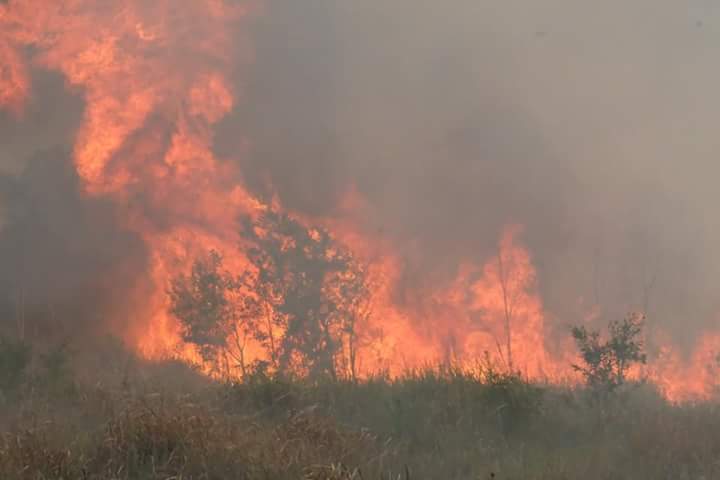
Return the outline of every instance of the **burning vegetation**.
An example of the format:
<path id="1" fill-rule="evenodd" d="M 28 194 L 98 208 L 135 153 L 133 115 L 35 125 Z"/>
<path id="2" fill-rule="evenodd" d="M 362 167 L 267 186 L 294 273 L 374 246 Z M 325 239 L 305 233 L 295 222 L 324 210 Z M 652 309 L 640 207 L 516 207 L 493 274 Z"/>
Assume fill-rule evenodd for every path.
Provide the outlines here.
<path id="1" fill-rule="evenodd" d="M 32 132 L 54 108 L 43 91 L 56 87 L 79 112 L 62 114 L 61 148 L 44 151 L 31 139 L 33 157 L 14 172 L 0 172 L 0 422 L 5 433 L 0 443 L 0 478 L 293 478 L 324 479 L 405 478 L 503 478 L 717 478 L 716 408 L 720 367 L 720 336 L 710 322 L 718 311 L 702 311 L 704 326 L 688 348 L 654 318 L 651 303 L 659 279 L 647 236 L 637 235 L 644 262 L 639 270 L 642 300 L 623 303 L 630 314 L 610 322 L 606 333 L 596 329 L 616 313 L 600 300 L 602 258 L 592 256 L 590 296 L 565 287 L 581 267 L 560 261 L 566 280 L 556 291 L 551 270 L 558 263 L 542 243 L 556 215 L 568 202 L 556 201 L 550 179 L 561 170 L 549 162 L 522 163 L 512 132 L 498 132 L 471 116 L 461 116 L 462 128 L 447 128 L 446 144 L 402 149 L 402 139 L 375 134 L 373 110 L 352 109 L 352 145 L 377 141 L 389 154 L 380 174 L 341 162 L 356 153 L 330 146 L 338 131 L 304 140 L 303 120 L 277 126 L 290 147 L 260 137 L 255 126 L 292 112 L 273 104 L 278 73 L 271 68 L 267 87 L 247 80 L 272 49 L 254 49 L 263 38 L 258 26 L 275 18 L 284 35 L 304 9 L 297 0 L 0 0 L 0 127 Z M 340 169 L 292 153 L 293 146 L 323 143 Z M 404 106 L 431 125 L 409 125 L 411 143 L 449 119 Z M 403 157 L 438 156 L 443 166 L 420 163 L 424 176 L 406 170 Z M 402 105 L 416 84 L 397 90 L 368 83 L 370 91 L 391 91 Z M 344 65 L 350 73 L 364 70 L 363 49 Z M 495 132 L 477 147 L 477 128 Z M 370 7 L 365 16 L 394 31 Z M 396 38 L 379 56 L 390 55 L 404 40 Z M 445 199 L 462 223 L 449 222 Z M 309 16 L 328 10 L 309 1 Z M 354 7 L 339 6 L 337 11 L 354 19 Z M 260 101 L 253 97 L 264 86 L 272 93 Z M 486 155 L 491 159 L 478 166 L 469 159 Z M 388 19 L 405 14 L 388 5 Z M 442 60 L 439 70 L 453 69 L 453 60 Z M 307 189 L 311 200 L 292 201 Z M 403 181 L 383 184 L 383 174 Z M 279 42 L 303 41 L 288 34 Z M 318 87 L 306 96 L 317 103 Z M 341 123 L 342 108 L 330 116 Z"/>
<path id="2" fill-rule="evenodd" d="M 301 375 L 359 379 L 383 372 L 396 376 L 406 369 L 442 364 L 470 368 L 485 357 L 509 372 L 519 372 L 528 379 L 555 382 L 579 380 L 571 365 L 575 352 L 568 325 L 582 322 L 550 316 L 542 300 L 532 254 L 523 243 L 523 227 L 509 225 L 497 233 L 496 251 L 480 261 L 466 259 L 441 281 L 413 277 L 397 240 L 369 230 L 362 219 L 365 205 L 361 194 L 349 187 L 333 216 L 311 215 L 284 204 L 278 195 L 252 192 L 243 170 L 243 156 L 251 148 L 252 138 L 237 142 L 234 159 L 219 157 L 214 150 L 215 129 L 233 112 L 243 108 L 243 94 L 233 77 L 253 66 L 249 24 L 263 12 L 260 3 L 216 0 L 111 1 L 83 0 L 51 3 L 28 0 L 14 0 L 0 5 L 0 105 L 20 123 L 32 95 L 33 70 L 60 72 L 69 91 L 83 99 L 85 109 L 71 149 L 81 198 L 109 203 L 116 227 L 139 238 L 146 258 L 130 288 L 122 287 L 126 305 L 101 314 L 123 319 L 107 326 L 148 359 L 175 357 L 201 365 L 206 372 L 239 379 L 258 368 Z M 653 348 L 646 367 L 633 370 L 633 378 L 651 378 L 670 399 L 708 398 L 716 382 L 704 366 L 713 361 L 716 341 L 707 333 L 689 359 L 661 332 L 648 325 L 646 343 Z M 24 286 L 15 286 L 16 316 L 25 333 Z M 582 330 L 575 330 L 577 340 L 597 342 Z"/>

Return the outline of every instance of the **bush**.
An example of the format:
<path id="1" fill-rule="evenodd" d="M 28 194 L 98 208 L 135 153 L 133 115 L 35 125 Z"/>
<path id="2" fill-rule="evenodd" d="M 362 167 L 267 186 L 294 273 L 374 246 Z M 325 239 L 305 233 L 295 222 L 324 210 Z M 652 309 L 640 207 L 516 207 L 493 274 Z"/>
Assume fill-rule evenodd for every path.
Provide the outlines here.
<path id="1" fill-rule="evenodd" d="M 24 381 L 28 367 L 32 357 L 32 352 L 31 348 L 27 343 L 20 341 L 14 341 L 0 336 L 0 391 L 5 392 L 9 392 L 15 389 Z"/>
<path id="2" fill-rule="evenodd" d="M 250 408 L 258 411 L 266 416 L 273 416 L 278 413 L 285 412 L 295 407 L 298 403 L 298 395 L 299 383 L 292 380 L 279 372 L 269 372 L 269 365 L 265 362 L 257 362 L 248 369 L 248 373 L 242 382 L 231 382 L 226 385 L 225 396 L 231 408 Z"/>
<path id="3" fill-rule="evenodd" d="M 39 355 L 39 361 L 41 370 L 36 379 L 38 386 L 45 388 L 52 396 L 66 396 L 75 394 L 75 386 L 71 364 L 72 354 L 65 342 L 60 345 L 53 347 L 46 353 Z"/>
<path id="4" fill-rule="evenodd" d="M 539 415 L 543 400 L 544 389 L 527 381 L 517 374 L 505 373 L 489 370 L 484 373 L 484 380 L 487 387 L 485 397 L 487 403 L 496 409 L 502 432 L 507 435 L 520 431 L 529 426 L 534 416 Z"/>
<path id="5" fill-rule="evenodd" d="M 644 317 L 636 314 L 626 317 L 622 322 L 612 321 L 608 327 L 608 338 L 602 342 L 600 332 L 587 330 L 584 326 L 572 328 L 572 334 L 581 355 L 582 365 L 572 364 L 573 368 L 585 377 L 587 385 L 596 390 L 606 392 L 611 392 L 626 383 L 628 370 L 635 364 L 646 364 L 646 356 L 644 349 L 644 343 L 640 337 L 642 332 Z"/>

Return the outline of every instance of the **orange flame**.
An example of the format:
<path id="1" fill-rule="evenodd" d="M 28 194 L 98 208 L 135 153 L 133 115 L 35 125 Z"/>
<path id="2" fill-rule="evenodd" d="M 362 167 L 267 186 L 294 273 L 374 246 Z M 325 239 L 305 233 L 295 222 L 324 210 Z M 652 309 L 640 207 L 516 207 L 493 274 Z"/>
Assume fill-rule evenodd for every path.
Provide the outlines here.
<path id="1" fill-rule="evenodd" d="M 226 179 L 240 179 L 233 166 L 216 158 L 212 151 L 213 126 L 234 108 L 235 98 L 228 78 L 234 62 L 247 52 L 238 51 L 230 29 L 248 15 L 249 9 L 216 0 L 175 0 L 106 2 L 94 0 L 47 2 L 40 0 L 14 0 L 0 7 L 0 58 L 5 66 L 0 77 L 0 104 L 18 109 L 28 90 L 27 71 L 16 51 L 30 45 L 39 52 L 32 58 L 32 65 L 63 72 L 70 88 L 81 91 L 86 103 L 84 119 L 75 140 L 74 154 L 77 171 L 89 195 L 111 195 L 123 208 L 125 225 L 143 236 L 151 256 L 153 291 L 144 293 L 141 310 L 132 314 L 140 320 L 123 333 L 134 337 L 140 351 L 153 354 L 178 344 L 178 327 L 166 314 L 165 287 L 170 276 L 186 268 L 196 254 L 209 248 L 236 252 L 237 234 L 233 226 L 239 213 L 252 213 L 260 204 L 237 183 Z M 245 268 L 241 253 L 230 260 L 234 268 Z"/>
<path id="2" fill-rule="evenodd" d="M 29 81 L 25 67 L 17 51 L 7 42 L 0 37 L 0 108 L 4 107 L 18 114 L 20 113 L 29 91 Z M 2 19 L 3 11 L 0 5 L 0 19 Z"/>
<path id="3" fill-rule="evenodd" d="M 251 60 L 246 41 L 234 37 L 253 9 L 225 0 L 12 0 L 0 7 L 0 107 L 20 113 L 30 93 L 30 67 L 62 72 L 69 88 L 85 98 L 84 120 L 74 140 L 74 162 L 87 194 L 113 198 L 121 211 L 124 225 L 141 236 L 149 251 L 151 289 L 138 287 L 138 307 L 130 309 L 131 320 L 122 333 L 144 354 L 152 358 L 173 351 L 187 360 L 197 360 L 197 352 L 181 341 L 179 324 L 168 313 L 166 290 L 170 278 L 187 270 L 194 259 L 213 248 L 224 253 L 227 267 L 239 273 L 249 267 L 242 251 L 236 221 L 241 214 L 253 216 L 267 207 L 246 190 L 236 164 L 217 158 L 213 152 L 213 127 L 237 106 L 238 93 L 229 79 L 238 66 Z M 367 264 L 372 293 L 367 315 L 358 326 L 363 338 L 357 368 L 366 373 L 384 369 L 395 375 L 405 369 L 448 360 L 467 366 L 488 355 L 496 363 L 518 370 L 533 379 L 560 379 L 572 375 L 573 344 L 552 339 L 538 286 L 538 280 L 530 253 L 520 242 L 522 228 L 512 226 L 502 232 L 496 254 L 480 263 L 465 261 L 451 282 L 417 287 L 410 301 L 398 302 L 396 296 L 402 288 L 404 267 L 400 251 L 390 239 L 362 232 L 359 220 L 366 206 L 358 192 L 350 191 L 340 209 L 356 220 L 304 219 L 326 227 Z M 714 393 L 716 354 L 720 349 L 720 335 L 704 336 L 692 358 L 685 362 L 667 340 L 647 374 L 672 400 L 707 398 Z"/>

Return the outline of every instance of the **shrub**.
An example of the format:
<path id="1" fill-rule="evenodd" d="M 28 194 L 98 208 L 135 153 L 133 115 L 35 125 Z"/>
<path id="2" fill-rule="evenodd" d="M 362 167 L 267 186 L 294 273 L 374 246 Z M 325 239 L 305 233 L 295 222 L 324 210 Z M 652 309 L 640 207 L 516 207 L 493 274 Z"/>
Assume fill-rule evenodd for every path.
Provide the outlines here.
<path id="1" fill-rule="evenodd" d="M 582 374 L 591 388 L 609 392 L 626 383 L 628 371 L 633 364 L 646 364 L 646 355 L 644 351 L 644 343 L 640 337 L 642 332 L 644 316 L 634 314 L 627 317 L 621 322 L 613 321 L 608 325 L 608 340 L 601 340 L 601 334 L 597 331 L 589 331 L 583 326 L 573 328 L 572 333 L 581 355 L 582 365 L 572 364 L 573 368 Z"/>
<path id="2" fill-rule="evenodd" d="M 31 348 L 27 343 L 20 341 L 14 341 L 0 336 L 0 391 L 7 392 L 11 391 L 18 387 L 23 381 L 25 377 L 27 369 L 30 363 L 32 354 Z"/>

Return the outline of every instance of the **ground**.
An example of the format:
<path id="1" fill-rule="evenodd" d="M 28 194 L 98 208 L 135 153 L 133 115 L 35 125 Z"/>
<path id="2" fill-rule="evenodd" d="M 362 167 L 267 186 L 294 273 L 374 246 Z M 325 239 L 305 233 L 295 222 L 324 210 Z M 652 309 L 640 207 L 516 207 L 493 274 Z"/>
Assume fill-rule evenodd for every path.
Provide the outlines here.
<path id="1" fill-rule="evenodd" d="M 720 408 L 714 403 L 670 405 L 648 385 L 632 385 L 607 397 L 581 388 L 529 384 L 520 378 L 489 372 L 463 372 L 440 368 L 411 372 L 396 380 L 379 377 L 362 382 L 273 378 L 258 373 L 242 383 L 213 380 L 176 361 L 144 362 L 117 346 L 86 353 L 36 354 L 21 376 L 5 383 L 0 418 L 0 478 L 11 479 L 445 479 L 587 480 L 616 479 L 720 479 Z"/>

